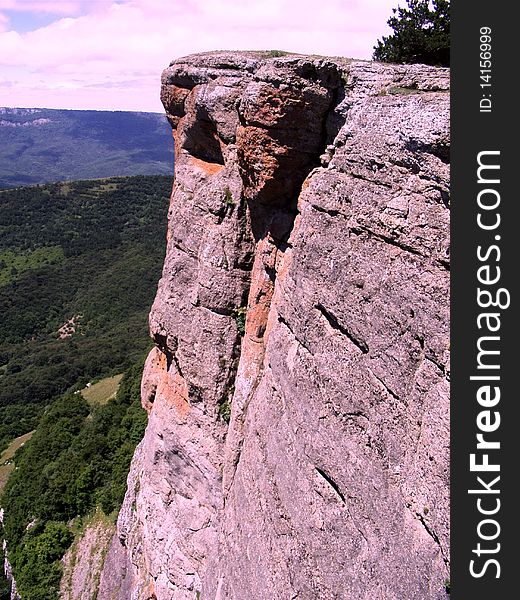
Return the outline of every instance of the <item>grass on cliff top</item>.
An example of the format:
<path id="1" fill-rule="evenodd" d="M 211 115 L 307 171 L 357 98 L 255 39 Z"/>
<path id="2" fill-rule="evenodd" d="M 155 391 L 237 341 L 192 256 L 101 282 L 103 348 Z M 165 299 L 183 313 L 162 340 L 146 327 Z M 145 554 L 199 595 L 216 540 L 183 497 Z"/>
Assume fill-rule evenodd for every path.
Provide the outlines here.
<path id="1" fill-rule="evenodd" d="M 82 389 L 81 393 L 84 399 L 91 405 L 103 405 L 116 396 L 123 375 L 122 373 L 111 377 L 107 377 L 89 386 Z"/>
<path id="2" fill-rule="evenodd" d="M 32 431 L 19 437 L 12 441 L 8 448 L 1 454 L 0 459 L 0 496 L 4 488 L 11 473 L 14 469 L 14 464 L 12 460 L 17 450 L 21 447 L 31 438 L 35 431 Z"/>

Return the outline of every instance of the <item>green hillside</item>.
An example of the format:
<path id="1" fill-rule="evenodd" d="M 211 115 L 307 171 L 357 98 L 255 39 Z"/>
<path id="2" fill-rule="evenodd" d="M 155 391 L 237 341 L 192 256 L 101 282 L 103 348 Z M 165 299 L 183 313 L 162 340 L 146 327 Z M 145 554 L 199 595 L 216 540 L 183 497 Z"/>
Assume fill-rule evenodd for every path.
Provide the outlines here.
<path id="1" fill-rule="evenodd" d="M 156 176 L 139 176 L 98 181 L 82 181 L 0 191 L 0 359 L 0 450 L 4 449 L 11 440 L 34 429 L 46 406 L 59 395 L 84 388 L 87 383 L 123 372 L 141 358 L 150 343 L 147 331 L 147 317 L 160 275 L 165 251 L 166 217 L 172 177 Z"/>
<path id="2" fill-rule="evenodd" d="M 103 405 L 90 406 L 81 394 L 66 395 L 56 400 L 45 413 L 33 436 L 15 455 L 16 470 L 12 472 L 1 501 L 5 511 L 3 533 L 8 544 L 9 554 L 18 589 L 24 600 L 58 600 L 63 567 L 61 558 L 75 538 L 80 535 L 84 525 L 94 513 L 105 514 L 113 521 L 122 502 L 126 488 L 126 479 L 135 447 L 142 438 L 147 420 L 145 411 L 140 407 L 140 382 L 143 365 L 141 361 L 125 373 L 115 398 Z M 0 578 L 0 598 L 9 598 L 4 581 Z"/>
<path id="3" fill-rule="evenodd" d="M 173 157 L 173 145 L 170 128 L 163 114 L 151 113 L 112 111 L 90 111 L 43 109 L 0 108 L 0 188 L 5 188 L 49 182 L 122 176 L 156 174 L 166 175 L 172 171 Z"/>

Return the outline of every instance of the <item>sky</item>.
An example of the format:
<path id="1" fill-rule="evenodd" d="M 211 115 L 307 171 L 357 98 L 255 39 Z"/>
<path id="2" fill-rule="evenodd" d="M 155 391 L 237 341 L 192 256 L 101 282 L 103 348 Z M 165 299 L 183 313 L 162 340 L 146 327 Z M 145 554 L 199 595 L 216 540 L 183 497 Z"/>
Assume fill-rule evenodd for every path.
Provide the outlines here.
<path id="1" fill-rule="evenodd" d="M 376 40 L 391 33 L 387 21 L 399 0 L 0 0 L 0 106 L 111 110 L 163 111 L 159 98 L 161 72 L 173 59 L 197 52 L 216 50 L 283 50 L 302 53 L 370 59 Z"/>

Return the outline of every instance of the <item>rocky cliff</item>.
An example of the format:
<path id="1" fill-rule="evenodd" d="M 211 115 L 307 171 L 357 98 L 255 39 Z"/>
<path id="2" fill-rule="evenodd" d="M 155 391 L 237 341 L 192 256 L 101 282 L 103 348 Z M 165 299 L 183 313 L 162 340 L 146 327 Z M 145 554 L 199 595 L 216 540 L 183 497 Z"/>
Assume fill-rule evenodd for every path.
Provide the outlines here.
<path id="1" fill-rule="evenodd" d="M 150 416 L 147 431 L 133 458 L 126 498 L 101 580 L 99 599 L 295 600 L 420 600 L 445 598 L 449 564 L 449 381 L 449 71 L 422 66 L 400 66 L 318 57 L 239 52 L 203 54 L 176 60 L 162 74 L 162 100 L 175 135 L 175 180 L 170 206 L 167 257 L 149 323 L 155 346 L 147 360 L 142 386 L 142 401 Z"/>

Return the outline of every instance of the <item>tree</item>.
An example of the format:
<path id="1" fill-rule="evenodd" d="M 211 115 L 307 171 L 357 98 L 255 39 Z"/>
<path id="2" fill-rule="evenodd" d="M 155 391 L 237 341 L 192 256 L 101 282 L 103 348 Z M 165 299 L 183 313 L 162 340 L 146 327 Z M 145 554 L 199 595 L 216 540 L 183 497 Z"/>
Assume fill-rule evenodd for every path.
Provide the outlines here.
<path id="1" fill-rule="evenodd" d="M 393 9 L 393 15 L 388 21 L 388 25 L 394 30 L 394 34 L 379 40 L 374 48 L 373 59 L 382 62 L 405 63 L 419 63 L 440 66 L 450 66 L 450 0 L 434 0 L 430 2 L 426 0 L 407 0 L 408 8 L 401 8 Z"/>

